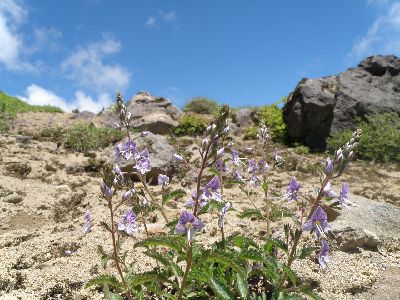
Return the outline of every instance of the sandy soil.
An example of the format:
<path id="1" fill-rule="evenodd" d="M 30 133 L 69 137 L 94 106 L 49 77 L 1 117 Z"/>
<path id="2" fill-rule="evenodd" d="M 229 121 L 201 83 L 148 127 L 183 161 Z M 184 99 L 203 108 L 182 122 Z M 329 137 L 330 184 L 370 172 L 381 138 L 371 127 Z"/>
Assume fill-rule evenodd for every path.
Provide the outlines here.
<path id="1" fill-rule="evenodd" d="M 102 293 L 96 290 L 82 288 L 88 279 L 103 272 L 96 249 L 99 244 L 110 250 L 109 235 L 98 223 L 107 219 L 109 211 L 99 196 L 99 185 L 101 181 L 99 174 L 83 171 L 89 157 L 57 147 L 55 143 L 23 139 L 15 134 L 0 136 L 0 299 L 102 299 Z M 330 254 L 331 262 L 329 270 L 323 273 L 314 256 L 295 263 L 294 267 L 302 279 L 310 281 L 323 299 L 400 299 L 400 294 L 397 287 L 400 270 L 400 252 L 362 250 L 358 253 L 346 253 L 334 249 Z M 395 165 L 379 165 L 355 161 L 342 180 L 350 182 L 352 193 L 400 206 L 400 167 Z M 273 188 L 278 195 L 283 194 L 291 176 L 296 176 L 304 186 L 304 190 L 314 191 L 319 181 L 312 168 L 315 164 L 324 160 L 324 155 L 308 155 L 300 156 L 284 149 L 281 154 L 287 159 L 284 169 L 275 172 Z M 226 220 L 227 235 L 237 231 L 262 239 L 266 229 L 263 223 L 239 219 L 233 212 Z M 216 215 L 206 217 L 206 227 L 198 239 L 204 243 L 210 243 L 218 239 Z M 251 206 L 246 197 L 238 197 L 240 191 L 236 189 L 226 189 L 226 198 L 231 200 L 238 211 Z M 137 252 L 130 251 L 128 261 L 138 262 L 136 266 L 138 270 L 150 269 L 154 262 Z M 32 123 L 25 122 L 25 128 L 34 131 L 45 125 L 51 115 L 41 114 L 29 117 Z M 89 209 L 93 217 L 94 225 L 91 233 L 83 235 L 83 214 Z M 167 208 L 170 217 L 179 215 L 186 199 L 180 199 Z M 150 226 L 150 231 L 156 234 L 164 231 L 162 219 L 159 215 Z M 145 236 L 142 231 L 128 240 L 124 247 L 131 250 L 134 243 Z M 71 120 L 69 114 L 62 114 L 55 123 L 65 124 Z M 274 235 L 280 235 L 283 220 L 273 226 Z M 32 170 L 23 176 L 12 172 L 23 170 L 28 165 Z M 175 177 L 172 184 L 173 188 L 183 188 Z M 253 142 L 240 142 L 239 146 L 244 149 Z M 332 184 L 339 191 L 341 180 Z M 255 199 L 257 205 L 261 205 L 261 195 Z M 18 120 L 15 132 L 22 127 Z M 97 152 L 98 157 L 104 156 L 103 152 Z M 151 187 L 157 193 L 159 187 Z M 189 191 L 189 186 L 183 187 Z"/>

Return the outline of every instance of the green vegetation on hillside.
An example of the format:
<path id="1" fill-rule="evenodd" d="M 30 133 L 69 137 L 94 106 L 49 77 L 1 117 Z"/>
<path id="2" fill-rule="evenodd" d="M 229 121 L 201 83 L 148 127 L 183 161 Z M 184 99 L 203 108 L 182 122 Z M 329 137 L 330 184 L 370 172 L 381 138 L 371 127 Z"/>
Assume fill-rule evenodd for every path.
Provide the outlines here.
<path id="1" fill-rule="evenodd" d="M 60 108 L 53 106 L 46 105 L 42 106 L 38 105 L 31 105 L 15 97 L 10 96 L 0 91 L 0 132 L 8 131 L 10 127 L 9 123 L 12 118 L 15 118 L 17 113 L 30 112 L 64 112 Z"/>
<path id="2" fill-rule="evenodd" d="M 286 124 L 283 119 L 283 114 L 282 109 L 277 106 L 278 105 L 272 104 L 274 105 L 266 105 L 261 108 L 261 121 L 266 125 L 269 130 L 270 137 L 273 142 L 283 143 L 287 143 L 287 129 Z"/>
<path id="3" fill-rule="evenodd" d="M 391 161 L 400 162 L 400 114 L 394 113 L 385 113 L 383 114 L 379 114 L 367 116 L 365 120 L 357 119 L 357 128 L 361 128 L 362 130 L 361 140 L 356 152 L 357 156 L 362 159 L 386 162 Z M 351 130 L 345 130 L 335 134 L 331 137 L 327 139 L 327 147 L 328 151 L 333 152 L 347 142 L 351 137 Z"/>
<path id="4" fill-rule="evenodd" d="M 188 101 L 183 108 L 184 113 L 185 112 L 191 112 L 199 114 L 211 114 L 213 115 L 217 113 L 219 108 L 218 104 L 213 100 L 205 97 L 195 97 Z"/>
<path id="5" fill-rule="evenodd" d="M 186 135 L 193 136 L 202 134 L 207 127 L 209 122 L 209 120 L 204 116 L 200 114 L 194 113 L 185 113 L 179 121 L 179 125 L 174 129 L 174 133 L 179 136 Z"/>
<path id="6" fill-rule="evenodd" d="M 124 137 L 124 133 L 121 131 L 113 128 L 103 127 L 95 127 L 93 123 L 90 124 L 82 122 L 83 123 L 78 123 L 73 126 L 66 131 L 65 136 L 66 136 L 64 146 L 68 148 L 71 148 L 77 151 L 84 152 L 92 150 L 95 150 L 106 147 L 120 140 Z"/>

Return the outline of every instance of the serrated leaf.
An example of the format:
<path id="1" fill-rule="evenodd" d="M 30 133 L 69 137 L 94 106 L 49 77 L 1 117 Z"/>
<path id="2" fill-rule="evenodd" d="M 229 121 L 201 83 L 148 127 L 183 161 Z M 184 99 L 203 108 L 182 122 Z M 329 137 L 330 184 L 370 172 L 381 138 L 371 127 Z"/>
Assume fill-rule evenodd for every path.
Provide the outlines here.
<path id="1" fill-rule="evenodd" d="M 288 266 L 282 263 L 281 268 L 288 277 L 294 286 L 297 282 L 297 276 L 295 272 Z"/>
<path id="2" fill-rule="evenodd" d="M 241 235 L 237 235 L 239 236 L 234 237 L 233 241 L 235 246 L 236 246 L 242 249 L 247 249 L 250 247 L 257 249 L 259 248 L 257 243 L 250 238 Z"/>
<path id="3" fill-rule="evenodd" d="M 121 284 L 120 283 L 116 277 L 112 275 L 101 275 L 91 279 L 86 283 L 85 288 L 88 288 L 95 285 L 102 285 L 106 284 L 111 286 L 118 290 L 121 288 Z"/>
<path id="4" fill-rule="evenodd" d="M 244 271 L 244 267 L 237 263 L 238 260 L 237 257 L 229 253 L 225 252 L 220 253 L 216 252 L 204 252 L 202 257 L 198 263 L 211 262 L 215 263 L 216 262 L 226 265 L 226 266 L 231 268 L 238 272 L 240 272 Z"/>
<path id="5" fill-rule="evenodd" d="M 247 281 L 241 273 L 236 272 L 236 286 L 239 292 L 242 299 L 247 299 L 249 294 L 248 284 Z"/>
<path id="6" fill-rule="evenodd" d="M 148 273 L 146 274 L 137 274 L 133 276 L 128 278 L 127 283 L 129 287 L 133 288 L 137 286 L 142 285 L 148 282 L 170 282 L 167 277 L 160 275 L 162 274 L 154 274 Z"/>
<path id="7" fill-rule="evenodd" d="M 276 248 L 278 248 L 285 252 L 286 254 L 288 253 L 288 249 L 287 245 L 284 241 L 277 239 L 269 239 L 265 242 L 264 247 L 264 251 L 269 254 L 271 254 L 273 249 Z"/>
<path id="8" fill-rule="evenodd" d="M 174 262 L 170 259 L 169 259 L 168 255 L 163 255 L 159 253 L 156 253 L 148 251 L 148 252 L 144 253 L 148 256 L 156 260 L 161 263 L 164 267 L 169 268 L 171 269 L 174 275 L 178 278 L 182 276 L 183 276 L 183 272 L 181 268 Z"/>
<path id="9" fill-rule="evenodd" d="M 163 204 L 167 204 L 169 201 L 179 197 L 183 196 L 187 194 L 184 190 L 178 189 L 180 190 L 176 190 L 169 193 L 165 193 L 162 197 L 162 202 Z"/>
<path id="10" fill-rule="evenodd" d="M 242 219 L 245 218 L 257 217 L 258 218 L 263 218 L 262 214 L 259 210 L 253 209 L 249 209 L 245 210 L 238 215 L 238 217 Z"/>
<path id="11" fill-rule="evenodd" d="M 297 255 L 297 256 L 299 259 L 303 259 L 307 257 L 315 251 L 319 249 L 316 247 L 311 247 L 303 246 L 302 248 Z"/>
<path id="12" fill-rule="evenodd" d="M 209 168 L 208 171 L 212 174 L 218 177 L 219 178 L 221 178 L 221 174 L 215 169 L 213 168 Z"/>
<path id="13" fill-rule="evenodd" d="M 186 239 L 182 238 L 181 236 L 173 235 L 172 236 L 154 237 L 148 238 L 135 244 L 134 247 L 140 247 L 159 246 L 166 247 L 174 250 L 177 252 L 181 252 L 186 250 L 187 246 Z"/>
<path id="14" fill-rule="evenodd" d="M 234 297 L 230 290 L 226 285 L 225 283 L 224 283 L 220 280 L 214 277 L 211 277 L 209 280 L 208 285 L 219 298 L 228 300 L 232 300 L 235 298 Z"/>
<path id="15" fill-rule="evenodd" d="M 125 299 L 121 296 L 117 294 L 110 294 L 108 298 L 106 299 L 111 300 L 122 300 Z"/>
<path id="16" fill-rule="evenodd" d="M 262 188 L 266 194 L 268 191 L 269 186 L 267 181 L 264 181 L 262 185 Z"/>

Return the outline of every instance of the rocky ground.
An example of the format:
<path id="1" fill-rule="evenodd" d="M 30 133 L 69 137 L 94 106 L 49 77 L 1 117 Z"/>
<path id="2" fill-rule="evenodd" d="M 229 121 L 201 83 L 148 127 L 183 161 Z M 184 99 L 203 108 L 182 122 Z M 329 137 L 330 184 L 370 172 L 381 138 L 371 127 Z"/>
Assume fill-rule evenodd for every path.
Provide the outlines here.
<path id="1" fill-rule="evenodd" d="M 57 147 L 56 143 L 34 140 L 30 136 L 17 134 L 21 129 L 34 131 L 44 126 L 67 126 L 76 119 L 73 114 L 42 114 L 20 115 L 12 133 L 0 137 L 0 299 L 102 299 L 102 293 L 95 289 L 83 289 L 85 282 L 94 275 L 101 274 L 102 270 L 96 248 L 100 244 L 106 248 L 110 247 L 108 234 L 98 223 L 107 219 L 107 207 L 99 196 L 100 174 L 88 168 L 90 158 L 81 153 Z M 345 175 L 332 184 L 338 192 L 342 181 L 350 182 L 352 199 L 360 206 L 350 209 L 361 213 L 343 212 L 332 224 L 333 228 L 337 223 L 336 242 L 330 254 L 330 268 L 324 272 L 317 263 L 315 256 L 296 262 L 294 266 L 302 280 L 310 282 L 323 299 L 400 299 L 400 291 L 397 286 L 400 273 L 400 166 L 392 164 L 384 165 L 355 161 Z M 291 176 L 296 176 L 302 186 L 303 193 L 314 192 L 319 180 L 315 172 L 316 164 L 324 161 L 324 155 L 318 154 L 297 155 L 290 149 L 282 149 L 279 153 L 286 159 L 283 167 L 273 171 L 273 189 L 277 195 L 283 195 Z M 239 231 L 244 234 L 251 235 L 261 239 L 265 236 L 265 224 L 239 219 L 233 212 L 226 220 L 227 234 Z M 216 215 L 205 218 L 207 225 L 199 238 L 204 244 L 218 240 Z M 238 212 L 251 205 L 237 188 L 226 189 L 226 198 L 231 199 Z M 140 263 L 136 265 L 139 270 L 145 270 L 151 267 L 153 262 L 137 252 L 131 251 L 127 260 Z M 162 234 L 165 230 L 161 217 L 157 215 L 150 220 L 149 230 L 153 234 Z M 91 234 L 83 235 L 83 214 L 89 209 L 92 215 L 94 224 Z M 187 199 L 183 198 L 171 203 L 166 213 L 171 217 L 178 216 Z M 185 177 L 175 176 L 172 182 L 172 187 L 190 190 L 191 180 Z M 243 141 L 239 136 L 235 138 L 238 150 L 248 156 L 248 148 L 255 142 Z M 193 150 L 194 139 L 183 138 L 174 141 L 174 146 L 187 145 Z M 132 237 L 124 246 L 129 250 L 136 241 L 144 237 L 143 232 Z M 274 236 L 282 234 L 281 227 L 285 220 L 273 225 Z M 97 158 L 105 158 L 111 149 L 95 152 Z M 254 198 L 257 205 L 261 205 L 262 199 L 261 195 Z M 347 226 L 342 226 L 346 220 L 357 220 Z M 153 185 L 152 189 L 156 194 L 160 189 Z M 285 201 L 277 196 L 274 201 Z M 307 235 L 307 239 L 312 241 L 312 237 Z"/>

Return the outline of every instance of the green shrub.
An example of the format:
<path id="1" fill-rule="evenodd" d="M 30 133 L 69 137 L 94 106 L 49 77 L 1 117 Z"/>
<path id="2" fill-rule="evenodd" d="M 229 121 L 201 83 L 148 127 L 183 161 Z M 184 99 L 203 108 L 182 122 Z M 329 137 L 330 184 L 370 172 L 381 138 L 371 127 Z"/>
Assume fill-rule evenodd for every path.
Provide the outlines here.
<path id="1" fill-rule="evenodd" d="M 190 100 L 190 101 L 186 103 L 183 109 L 184 112 L 191 112 L 199 114 L 216 114 L 218 111 L 219 106 L 218 105 L 214 100 L 206 98 L 207 97 L 195 97 Z"/>
<path id="2" fill-rule="evenodd" d="M 275 105 L 266 105 L 261 110 L 261 121 L 268 127 L 270 136 L 273 142 L 286 143 L 287 139 L 287 128 L 285 123 L 283 117 L 282 109 Z"/>
<path id="3" fill-rule="evenodd" d="M 308 154 L 310 150 L 307 146 L 301 145 L 296 145 L 294 149 L 294 151 L 296 154 L 303 155 Z"/>
<path id="4" fill-rule="evenodd" d="M 116 129 L 105 127 L 95 127 L 93 123 L 78 123 L 66 130 L 66 139 L 65 146 L 73 149 L 77 151 L 83 152 L 91 150 L 96 150 L 100 148 L 103 148 L 120 140 L 124 137 L 124 134 L 120 131 Z"/>
<path id="5" fill-rule="evenodd" d="M 246 140 L 256 140 L 257 138 L 257 132 L 258 128 L 253 126 L 246 128 L 245 130 L 243 139 Z"/>
<path id="6" fill-rule="evenodd" d="M 400 162 L 400 114 L 392 113 L 385 113 L 383 114 L 379 114 L 367 116 L 365 121 L 358 119 L 356 123 L 358 128 L 362 128 L 362 133 L 359 146 L 356 151 L 357 156 L 362 159 L 386 162 L 391 161 Z M 351 130 L 345 130 L 335 134 L 327 139 L 327 147 L 328 151 L 332 152 L 336 149 L 343 146 L 351 136 Z"/>
<path id="7" fill-rule="evenodd" d="M 179 125 L 174 129 L 174 133 L 179 136 L 184 135 L 198 135 L 202 134 L 207 127 L 209 122 L 208 121 L 204 116 L 194 113 L 186 113 L 179 121 Z"/>

